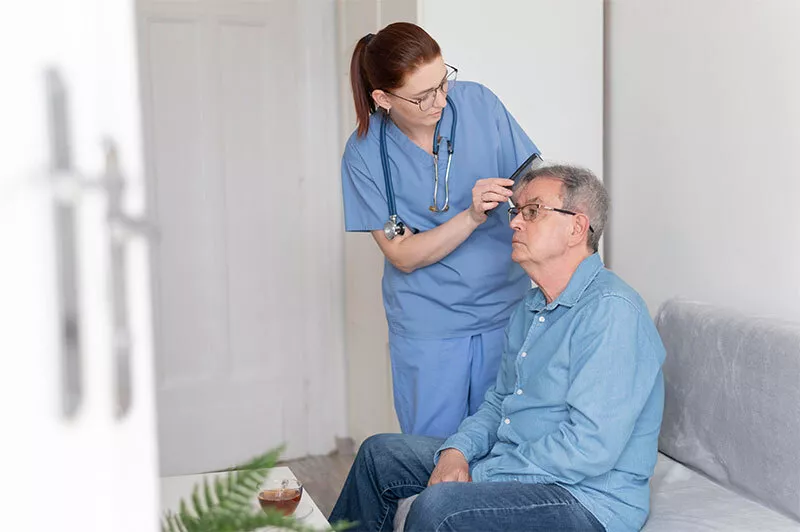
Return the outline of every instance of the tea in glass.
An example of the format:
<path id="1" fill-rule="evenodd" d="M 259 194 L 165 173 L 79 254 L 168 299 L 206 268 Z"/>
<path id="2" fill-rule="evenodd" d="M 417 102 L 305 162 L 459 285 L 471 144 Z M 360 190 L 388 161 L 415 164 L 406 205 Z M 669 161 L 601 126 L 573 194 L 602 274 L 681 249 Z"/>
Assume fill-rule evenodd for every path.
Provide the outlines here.
<path id="1" fill-rule="evenodd" d="M 292 514 L 297 508 L 302 497 L 303 487 L 301 483 L 295 479 L 278 479 L 266 481 L 258 495 L 258 501 L 262 509 L 272 508 L 287 516 Z"/>

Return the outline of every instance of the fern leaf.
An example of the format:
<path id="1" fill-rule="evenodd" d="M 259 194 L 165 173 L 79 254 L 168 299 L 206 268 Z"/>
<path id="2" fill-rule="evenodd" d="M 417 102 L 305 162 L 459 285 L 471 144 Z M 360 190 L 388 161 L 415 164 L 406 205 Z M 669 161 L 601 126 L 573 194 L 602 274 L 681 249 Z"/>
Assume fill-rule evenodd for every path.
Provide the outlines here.
<path id="1" fill-rule="evenodd" d="M 225 493 L 229 488 L 229 486 L 225 484 L 229 481 L 229 477 L 224 479 L 220 477 L 216 477 L 214 480 L 214 486 L 217 499 L 216 499 L 218 504 L 221 501 Z"/>
<path id="2" fill-rule="evenodd" d="M 168 512 L 165 517 L 164 523 L 162 525 L 162 532 L 186 532 L 186 529 L 182 525 L 178 516 L 172 512 Z"/>
<path id="3" fill-rule="evenodd" d="M 211 484 L 207 478 L 203 482 L 203 488 L 206 508 L 211 509 L 216 506 L 216 502 L 212 494 Z"/>
<path id="4" fill-rule="evenodd" d="M 202 518 L 206 512 L 206 508 L 204 507 L 200 497 L 199 491 L 199 487 L 195 484 L 191 497 L 192 505 L 194 513 L 198 518 Z"/>
<path id="5" fill-rule="evenodd" d="M 213 482 L 204 479 L 202 487 L 196 485 L 191 495 L 192 512 L 185 500 L 181 500 L 178 513 L 167 512 L 162 523 L 162 532 L 249 532 L 268 526 L 301 532 L 308 532 L 312 530 L 290 516 L 285 516 L 272 508 L 266 511 L 254 510 L 254 499 L 260 486 L 268 474 L 270 468 L 274 467 L 283 448 L 278 448 L 256 457 L 250 461 L 227 471 L 224 476 L 215 478 Z M 331 530 L 338 532 L 347 528 L 353 524 L 343 522 L 335 525 Z"/>
<path id="6" fill-rule="evenodd" d="M 175 524 L 178 531 L 179 532 L 188 532 L 188 530 L 181 521 L 179 516 L 175 515 L 173 517 L 173 521 Z"/>
<path id="7" fill-rule="evenodd" d="M 177 532 L 172 522 L 171 514 L 170 512 L 166 512 L 163 517 L 161 521 L 161 532 Z"/>
<path id="8" fill-rule="evenodd" d="M 179 524 L 185 528 L 187 532 L 193 532 L 195 528 L 196 519 L 192 516 L 188 508 L 186 501 L 182 499 L 180 502 L 180 505 L 178 514 L 179 520 Z"/>

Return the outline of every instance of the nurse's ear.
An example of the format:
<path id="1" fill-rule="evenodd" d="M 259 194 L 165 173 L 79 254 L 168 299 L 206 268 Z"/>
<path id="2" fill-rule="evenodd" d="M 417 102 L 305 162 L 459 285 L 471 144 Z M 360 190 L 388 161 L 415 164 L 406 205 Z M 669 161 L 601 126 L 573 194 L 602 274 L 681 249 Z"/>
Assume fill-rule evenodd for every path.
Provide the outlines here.
<path id="1" fill-rule="evenodd" d="M 372 91 L 371 95 L 377 106 L 383 108 L 387 112 L 389 112 L 391 108 L 391 101 L 387 94 L 382 90 L 376 89 Z"/>

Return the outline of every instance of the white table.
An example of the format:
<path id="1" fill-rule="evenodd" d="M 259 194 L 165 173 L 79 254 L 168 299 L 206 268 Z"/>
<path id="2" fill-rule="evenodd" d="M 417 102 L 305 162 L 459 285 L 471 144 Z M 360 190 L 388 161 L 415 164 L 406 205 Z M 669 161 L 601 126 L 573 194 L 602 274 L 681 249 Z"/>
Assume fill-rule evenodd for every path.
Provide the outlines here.
<path id="1" fill-rule="evenodd" d="M 218 476 L 224 476 L 225 472 L 167 477 L 162 477 L 160 484 L 161 490 L 160 499 L 162 516 L 165 511 L 178 512 L 179 502 L 183 498 L 189 502 L 194 485 L 202 482 L 205 477 L 211 480 Z M 330 526 L 326 518 L 319 509 L 308 492 L 304 490 L 302 498 L 295 513 L 301 515 L 307 513 L 310 506 L 311 512 L 307 517 L 303 517 L 300 521 L 303 525 L 319 530 L 328 530 Z M 270 470 L 270 477 L 295 477 L 288 467 L 275 467 Z M 255 492 L 253 496 L 255 505 Z"/>

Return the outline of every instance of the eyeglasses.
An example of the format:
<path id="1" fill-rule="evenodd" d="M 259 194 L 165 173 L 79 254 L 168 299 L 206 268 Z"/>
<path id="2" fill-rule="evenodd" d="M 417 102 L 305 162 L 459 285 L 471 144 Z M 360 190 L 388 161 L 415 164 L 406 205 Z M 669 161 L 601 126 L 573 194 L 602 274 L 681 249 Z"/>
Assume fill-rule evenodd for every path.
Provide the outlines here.
<path id="1" fill-rule="evenodd" d="M 384 92 L 408 102 L 415 104 L 419 107 L 420 111 L 424 112 L 430 110 L 434 104 L 439 91 L 446 95 L 456 82 L 457 78 L 458 69 L 450 65 L 446 64 L 447 72 L 445 76 L 437 87 L 429 90 L 418 99 L 412 99 L 401 96 L 386 90 Z"/>
<path id="2" fill-rule="evenodd" d="M 564 209 L 547 206 L 536 203 L 532 203 L 517 207 L 508 208 L 509 223 L 511 223 L 516 216 L 521 213 L 525 221 L 530 222 L 534 220 L 538 215 L 540 210 L 546 210 L 574 216 L 580 213 Z M 593 226 L 589 225 L 590 232 L 594 232 Z"/>

